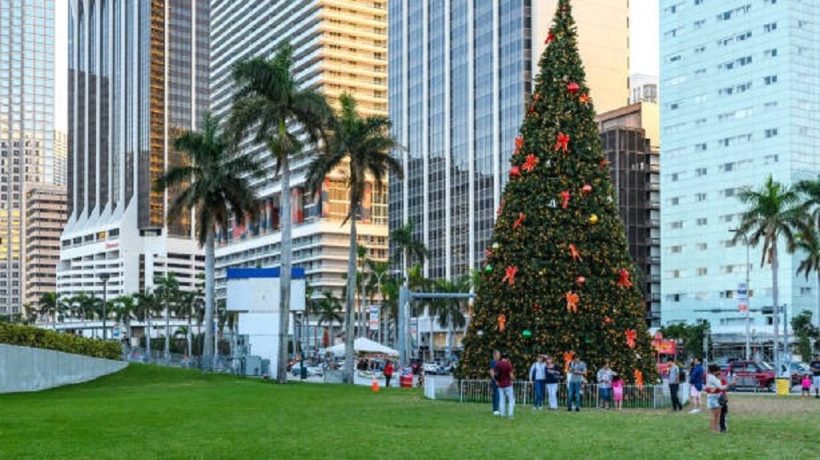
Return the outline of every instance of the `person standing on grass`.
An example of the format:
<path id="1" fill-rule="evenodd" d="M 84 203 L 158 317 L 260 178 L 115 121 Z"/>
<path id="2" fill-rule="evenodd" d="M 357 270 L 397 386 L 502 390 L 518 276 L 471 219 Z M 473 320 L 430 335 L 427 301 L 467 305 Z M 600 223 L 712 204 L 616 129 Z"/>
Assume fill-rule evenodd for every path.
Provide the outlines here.
<path id="1" fill-rule="evenodd" d="M 514 373 L 513 366 L 506 355 L 495 365 L 494 372 L 495 378 L 497 382 L 499 397 L 499 416 L 513 418 L 515 403 L 515 398 L 513 389 Z"/>
<path id="2" fill-rule="evenodd" d="M 803 396 L 810 397 L 811 381 L 808 374 L 805 374 L 802 379 L 801 382 L 801 397 Z"/>
<path id="3" fill-rule="evenodd" d="M 612 398 L 611 389 L 612 379 L 614 374 L 609 367 L 609 363 L 605 363 L 597 372 L 597 379 L 599 391 L 599 397 L 601 408 L 608 409 Z"/>
<path id="4" fill-rule="evenodd" d="M 672 404 L 672 408 L 673 412 L 682 410 L 683 408 L 679 400 L 680 378 L 680 370 L 676 362 L 673 360 L 670 364 L 668 378 L 668 382 Z"/>
<path id="5" fill-rule="evenodd" d="M 579 412 L 581 407 L 582 395 L 581 389 L 582 385 L 585 381 L 585 377 L 587 372 L 587 365 L 576 355 L 575 355 L 569 365 L 569 376 L 568 411 L 572 411 L 574 403 L 575 412 Z"/>
<path id="6" fill-rule="evenodd" d="M 715 364 L 709 364 L 705 390 L 707 397 L 707 408 L 711 411 L 710 424 L 710 428 L 713 433 L 719 433 L 719 421 L 721 414 L 720 394 L 728 388 L 721 382 L 720 376 L 720 367 Z"/>
<path id="7" fill-rule="evenodd" d="M 624 383 L 620 376 L 616 374 L 613 378 L 612 385 L 612 389 L 614 402 L 616 410 L 622 410 L 622 404 L 624 397 Z"/>
<path id="8" fill-rule="evenodd" d="M 501 354 L 499 350 L 493 350 L 493 356 L 490 362 L 489 372 L 491 379 L 490 383 L 492 403 L 492 410 L 494 415 L 500 415 L 499 408 L 499 393 L 498 389 L 496 376 L 495 371 L 496 364 L 501 361 Z"/>
<path id="9" fill-rule="evenodd" d="M 531 366 L 529 374 L 531 382 L 534 388 L 535 397 L 534 402 L 534 410 L 543 410 L 544 395 L 546 379 L 546 365 L 543 355 L 539 355 L 536 361 Z"/>
<path id="10" fill-rule="evenodd" d="M 389 360 L 388 359 L 383 372 L 385 379 L 385 388 L 389 388 L 390 384 L 390 381 L 393 375 L 394 368 L 393 367 L 392 361 Z"/>
<path id="11" fill-rule="evenodd" d="M 690 372 L 689 382 L 690 384 L 690 398 L 694 407 L 689 413 L 699 413 L 701 410 L 701 394 L 703 390 L 704 378 L 704 369 L 699 359 L 695 358 L 692 362 L 692 368 Z"/>
<path id="12" fill-rule="evenodd" d="M 814 360 L 810 363 L 810 367 L 812 371 L 813 375 L 813 383 L 815 391 L 815 398 L 820 398 L 820 354 L 816 355 Z"/>
<path id="13" fill-rule="evenodd" d="M 558 406 L 557 393 L 558 386 L 561 374 L 561 370 L 554 362 L 552 356 L 547 356 L 545 368 L 546 372 L 545 379 L 545 384 L 548 396 L 549 408 L 551 410 L 557 410 Z"/>
<path id="14" fill-rule="evenodd" d="M 735 383 L 735 376 L 730 372 L 726 377 L 721 379 L 721 383 L 726 388 L 720 392 L 719 399 L 720 408 L 719 424 L 720 432 L 724 433 L 728 431 L 728 424 L 727 419 L 729 410 L 728 401 L 728 388 Z"/>

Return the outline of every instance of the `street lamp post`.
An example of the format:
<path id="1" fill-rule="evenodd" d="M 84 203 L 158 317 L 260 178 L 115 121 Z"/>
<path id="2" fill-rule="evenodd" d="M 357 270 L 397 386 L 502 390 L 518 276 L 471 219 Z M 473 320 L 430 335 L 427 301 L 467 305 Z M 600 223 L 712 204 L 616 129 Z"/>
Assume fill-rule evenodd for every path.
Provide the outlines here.
<path id="1" fill-rule="evenodd" d="M 110 278 L 110 274 L 106 273 L 101 273 L 98 277 L 102 280 L 103 286 L 102 316 L 103 341 L 107 339 L 106 323 L 107 313 L 107 282 Z"/>
<path id="2" fill-rule="evenodd" d="M 745 359 L 749 362 L 751 354 L 750 321 L 750 299 L 748 294 L 750 291 L 749 285 L 750 279 L 749 275 L 750 259 L 750 245 L 746 234 L 738 229 L 732 229 L 731 232 L 738 233 L 743 236 L 744 243 L 746 247 L 746 289 L 747 293 L 745 319 L 745 333 L 746 337 L 745 350 Z"/>

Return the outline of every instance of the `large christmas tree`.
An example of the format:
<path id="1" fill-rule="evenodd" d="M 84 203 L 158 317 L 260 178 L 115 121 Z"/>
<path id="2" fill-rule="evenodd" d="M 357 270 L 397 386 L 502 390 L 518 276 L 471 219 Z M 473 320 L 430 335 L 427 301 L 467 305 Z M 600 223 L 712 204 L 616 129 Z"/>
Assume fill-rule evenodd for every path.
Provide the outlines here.
<path id="1" fill-rule="evenodd" d="M 493 348 L 509 354 L 519 377 L 523 377 L 538 354 L 546 352 L 565 364 L 574 353 L 587 363 L 592 375 L 607 360 L 626 381 L 641 384 L 655 375 L 650 339 L 646 329 L 644 297 L 635 284 L 636 278 L 609 176 L 609 165 L 603 154 L 585 75 L 577 49 L 576 31 L 569 0 L 560 0 L 547 40 L 548 45 L 539 62 L 540 72 L 513 152 L 509 176 L 495 226 L 492 247 L 488 248 L 472 317 L 458 371 L 460 378 L 486 378 Z"/>

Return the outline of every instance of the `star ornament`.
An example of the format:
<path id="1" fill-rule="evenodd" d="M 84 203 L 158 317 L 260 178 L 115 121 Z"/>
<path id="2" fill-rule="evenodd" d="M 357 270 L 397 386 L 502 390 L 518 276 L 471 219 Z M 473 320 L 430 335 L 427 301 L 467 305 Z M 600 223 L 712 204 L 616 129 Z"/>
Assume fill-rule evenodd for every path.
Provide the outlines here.
<path id="1" fill-rule="evenodd" d="M 584 93 L 579 96 L 579 100 L 582 104 L 587 105 L 588 105 L 591 100 L 591 98 L 588 94 Z"/>
<path id="2" fill-rule="evenodd" d="M 539 160 L 534 154 L 530 154 L 526 156 L 526 160 L 522 167 L 523 170 L 527 172 L 532 172 L 538 164 Z"/>

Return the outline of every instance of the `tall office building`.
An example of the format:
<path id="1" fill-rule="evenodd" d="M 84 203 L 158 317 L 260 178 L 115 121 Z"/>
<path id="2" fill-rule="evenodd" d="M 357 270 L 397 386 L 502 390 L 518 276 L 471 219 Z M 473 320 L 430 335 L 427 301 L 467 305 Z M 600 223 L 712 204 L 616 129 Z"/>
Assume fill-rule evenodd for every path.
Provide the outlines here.
<path id="1" fill-rule="evenodd" d="M 342 92 L 354 95 L 361 115 L 386 115 L 387 55 L 387 0 L 353 0 L 257 1 L 243 2 L 216 0 L 212 2 L 212 24 L 211 106 L 216 115 L 225 118 L 229 115 L 234 87 L 231 73 L 232 65 L 240 60 L 255 56 L 272 57 L 278 48 L 288 42 L 293 48 L 294 69 L 297 83 L 305 88 L 314 88 L 323 92 L 334 106 Z M 304 175 L 309 158 L 302 158 L 292 162 L 291 193 L 293 232 L 293 264 L 305 269 L 307 282 L 316 292 L 329 291 L 339 296 L 345 283 L 349 243 L 349 225 L 341 226 L 348 209 L 344 170 L 330 174 L 317 197 L 306 192 Z M 226 267 L 277 266 L 280 256 L 279 207 L 279 179 L 272 174 L 254 184 L 263 204 L 260 220 L 243 227 L 235 225 L 221 237 L 216 253 L 218 296 L 223 296 Z M 366 194 L 358 227 L 359 243 L 367 248 L 369 260 L 384 261 L 387 257 L 387 209 L 386 184 L 377 189 L 372 183 Z M 265 145 L 248 143 L 244 152 L 271 161 Z"/>
<path id="2" fill-rule="evenodd" d="M 743 341 L 745 317 L 738 312 L 737 285 L 750 275 L 751 309 L 773 305 L 771 266 L 761 267 L 761 245 L 751 249 L 750 261 L 744 243 L 734 244 L 732 229 L 738 226 L 744 207 L 736 197 L 742 187 L 760 188 L 769 175 L 787 186 L 801 179 L 815 178 L 820 170 L 820 91 L 815 87 L 820 70 L 820 3 L 813 1 L 737 0 L 711 1 L 661 1 L 661 70 L 663 158 L 662 191 L 662 323 L 705 319 L 727 340 Z M 814 308 L 817 301 L 817 283 L 794 275 L 802 254 L 789 255 L 780 241 L 779 302 L 787 306 L 789 319 L 803 308 Z M 757 338 L 773 333 L 765 318 L 753 311 L 751 326 Z"/>
<path id="3" fill-rule="evenodd" d="M 69 157 L 67 176 L 69 220 L 61 238 L 60 264 L 58 268 L 58 293 L 73 295 L 81 292 L 99 294 L 102 290 L 101 273 L 109 274 L 108 295 L 139 292 L 152 286 L 155 278 L 174 272 L 183 288 L 194 286 L 196 272 L 204 266 L 204 258 L 192 237 L 193 216 L 187 215 L 167 222 L 165 212 L 174 192 L 161 193 L 152 189 L 155 181 L 169 165 L 182 161 L 182 156 L 171 147 L 175 136 L 182 131 L 196 128 L 208 108 L 209 0 L 153 0 L 149 1 L 105 0 L 72 0 L 69 6 L 69 98 L 68 135 Z"/>
<path id="4" fill-rule="evenodd" d="M 633 104 L 643 102 L 657 104 L 659 96 L 658 93 L 658 77 L 644 74 L 632 74 L 630 77 L 630 103 Z"/>
<path id="5" fill-rule="evenodd" d="M 45 184 L 30 184 L 26 192 L 26 262 L 25 266 L 26 280 L 25 302 L 35 305 L 43 294 L 56 292 L 56 270 L 59 262 L 60 246 L 60 236 L 67 219 L 67 194 L 64 186 Z"/>
<path id="6" fill-rule="evenodd" d="M 27 183 L 54 182 L 53 146 L 54 136 L 54 0 L 5 0 L 0 3 L 0 316 L 19 313 L 24 299 L 25 273 L 25 208 Z"/>
<path id="7" fill-rule="evenodd" d="M 660 325 L 660 292 L 661 288 L 660 259 L 660 197 L 659 110 L 656 104 L 646 102 L 633 104 L 596 116 L 604 152 L 609 162 L 621 220 L 625 227 L 630 255 L 637 269 L 636 279 L 645 295 L 647 326 L 656 327 Z"/>
<path id="8" fill-rule="evenodd" d="M 491 235 L 502 189 L 507 179 L 506 172 L 528 99 L 555 10 L 556 1 L 532 0 L 470 1 L 464 0 L 417 1 L 391 0 L 389 4 L 389 107 L 395 135 L 405 149 L 397 153 L 404 163 L 405 179 L 390 182 L 390 228 L 395 229 L 410 221 L 415 223 L 416 238 L 427 246 L 431 254 L 425 264 L 426 275 L 435 278 L 451 278 L 465 274 L 480 263 Z M 603 111 L 620 107 L 628 103 L 628 1 L 593 0 L 573 3 L 579 35 L 579 44 L 596 110 Z M 396 248 L 392 248 L 391 260 L 397 262 L 401 259 Z"/>
<path id="9" fill-rule="evenodd" d="M 59 130 L 54 130 L 54 183 L 63 187 L 66 187 L 67 175 L 67 164 L 68 146 L 67 133 Z"/>

